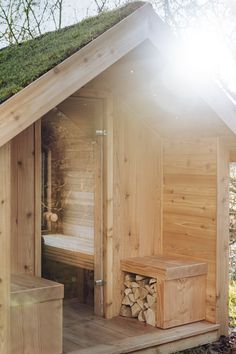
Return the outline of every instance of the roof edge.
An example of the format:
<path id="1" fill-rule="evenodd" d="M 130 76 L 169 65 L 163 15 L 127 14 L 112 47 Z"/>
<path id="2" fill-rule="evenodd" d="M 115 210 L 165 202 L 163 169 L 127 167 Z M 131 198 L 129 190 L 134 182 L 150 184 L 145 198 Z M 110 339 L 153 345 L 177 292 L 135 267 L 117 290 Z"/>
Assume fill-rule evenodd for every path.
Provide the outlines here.
<path id="1" fill-rule="evenodd" d="M 149 37 L 148 20 L 150 13 L 155 12 L 149 2 L 145 4 L 123 19 L 115 25 L 59 64 L 0 105 L 0 146 L 3 145 L 40 118 L 54 107 L 94 78 Z"/>

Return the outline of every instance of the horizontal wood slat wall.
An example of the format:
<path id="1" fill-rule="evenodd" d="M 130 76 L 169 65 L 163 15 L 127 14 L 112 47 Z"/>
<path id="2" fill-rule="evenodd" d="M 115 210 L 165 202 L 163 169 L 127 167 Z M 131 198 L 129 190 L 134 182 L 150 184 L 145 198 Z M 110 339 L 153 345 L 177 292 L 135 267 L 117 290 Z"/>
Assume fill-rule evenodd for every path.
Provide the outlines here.
<path id="1" fill-rule="evenodd" d="M 165 253 L 182 255 L 194 259 L 205 261 L 208 263 L 207 291 L 207 300 L 206 319 L 214 323 L 216 319 L 216 206 L 217 190 L 216 186 L 217 182 L 217 138 L 211 138 L 205 139 L 182 140 L 166 140 L 164 144 L 163 168 L 164 178 L 163 203 L 163 249 Z"/>
<path id="2" fill-rule="evenodd" d="M 11 181 L 11 261 L 12 272 L 24 272 L 34 274 L 35 270 L 35 200 L 35 179 L 34 170 L 35 166 L 34 131 L 34 125 L 31 126 L 15 137 L 11 143 L 12 150 L 11 159 L 11 169 L 12 167 Z M 40 203 L 40 199 L 36 202 Z"/>
<path id="3" fill-rule="evenodd" d="M 161 234 L 161 205 L 162 183 L 162 168 L 161 164 L 162 158 L 162 143 L 161 139 L 138 115 L 133 113 L 129 106 L 125 104 L 121 99 L 117 98 L 114 104 L 114 211 L 113 276 L 113 315 L 119 314 L 121 300 L 120 289 L 122 288 L 120 266 L 120 260 L 125 258 L 139 256 L 151 255 L 161 252 L 162 243 Z"/>

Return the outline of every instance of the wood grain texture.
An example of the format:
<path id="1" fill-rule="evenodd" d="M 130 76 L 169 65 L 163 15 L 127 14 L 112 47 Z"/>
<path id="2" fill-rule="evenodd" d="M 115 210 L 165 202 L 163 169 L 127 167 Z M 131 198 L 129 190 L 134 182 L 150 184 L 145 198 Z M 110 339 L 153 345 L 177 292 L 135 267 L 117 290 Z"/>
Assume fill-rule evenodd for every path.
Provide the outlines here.
<path id="1" fill-rule="evenodd" d="M 114 105 L 114 187 L 114 226 L 113 257 L 113 316 L 119 313 L 121 298 L 120 292 L 122 282 L 120 268 L 120 260 L 129 257 L 152 255 L 160 253 L 162 248 L 161 213 L 162 175 L 161 160 L 162 142 L 160 137 L 142 120 L 142 116 L 135 114 L 121 99 L 116 98 Z"/>
<path id="2" fill-rule="evenodd" d="M 12 170 L 11 181 L 11 217 L 12 221 L 11 226 L 11 262 L 12 272 L 24 272 L 34 274 L 35 270 L 35 172 L 34 174 L 35 160 L 34 131 L 34 126 L 32 125 L 11 141 L 12 146 L 11 165 Z M 40 204 L 40 199 L 36 201 Z"/>
<path id="3" fill-rule="evenodd" d="M 35 189 L 34 204 L 35 202 L 34 210 L 35 208 L 34 217 L 35 239 L 35 261 L 34 259 L 35 267 L 35 276 L 41 276 L 41 258 L 42 254 L 41 249 L 41 191 L 41 183 L 42 173 L 41 169 L 42 165 L 41 156 L 41 120 L 38 120 L 34 126 L 34 143 L 35 147 L 34 154 L 35 158 L 34 163 L 34 181 Z"/>
<path id="4" fill-rule="evenodd" d="M 140 354 L 170 354 L 177 351 L 182 351 L 190 348 L 194 348 L 203 345 L 216 341 L 218 337 L 217 331 L 211 331 L 211 332 L 190 337 L 190 338 L 176 340 L 172 342 L 160 345 L 161 346 L 156 347 L 156 346 L 151 348 L 135 351 L 135 353 Z"/>
<path id="5" fill-rule="evenodd" d="M 70 265 L 83 268 L 85 269 L 94 270 L 94 256 L 92 255 L 76 251 L 72 251 L 61 248 L 59 248 L 52 246 L 44 245 L 43 248 L 43 257 L 55 261 Z"/>
<path id="6" fill-rule="evenodd" d="M 11 274 L 11 307 L 21 305 L 25 305 L 58 299 L 63 299 L 63 285 L 55 282 L 38 277 L 35 277 L 28 274 L 18 273 L 20 274 Z"/>
<path id="7" fill-rule="evenodd" d="M 96 130 L 103 130 L 105 109 L 102 95 L 83 93 L 76 93 L 58 106 L 56 110 L 49 113 L 43 120 L 43 147 L 51 151 L 52 164 L 51 173 L 51 211 L 57 213 L 60 221 L 51 225 L 52 231 L 79 238 L 85 247 L 88 239 L 93 246 L 94 255 L 84 253 L 81 249 L 76 253 L 69 249 L 65 250 L 58 247 L 44 246 L 44 256 L 49 259 L 95 271 L 95 279 L 103 279 L 103 182 L 103 144 L 104 136 L 96 136 Z M 97 314 L 103 315 L 103 287 L 95 286 L 95 310 Z"/>
<path id="8" fill-rule="evenodd" d="M 49 113 L 42 121 L 42 136 L 44 149 L 51 151 L 52 166 L 51 167 L 51 211 L 58 214 L 59 218 L 58 222 L 51 225 L 53 233 L 61 233 L 82 238 L 85 237 L 94 240 L 94 208 L 96 169 L 96 154 L 100 151 L 100 147 L 96 140 L 96 126 L 103 115 L 102 106 L 102 102 L 88 98 L 71 97 L 60 105 L 57 109 Z M 101 162 L 97 160 L 97 163 L 100 167 Z"/>
<path id="9" fill-rule="evenodd" d="M 229 261 L 229 149 L 225 140 L 219 138 L 217 142 L 217 239 L 216 270 L 217 274 L 216 283 L 216 292 L 217 296 L 216 309 L 217 310 L 216 314 L 217 320 L 220 324 L 220 334 L 227 335 L 228 331 L 228 297 Z"/>
<path id="10" fill-rule="evenodd" d="M 214 331 L 214 339 L 217 338 L 218 325 L 203 321 L 165 330 L 156 328 L 142 323 L 134 319 L 118 317 L 108 320 L 102 318 L 94 315 L 92 308 L 83 305 L 74 300 L 65 301 L 64 308 L 65 319 L 64 320 L 64 352 L 72 354 L 114 354 L 136 352 L 145 348 L 150 348 L 163 345 L 169 346 L 173 348 L 175 343 L 179 344 L 175 347 L 181 350 L 181 345 L 182 342 L 183 348 L 190 347 L 192 343 L 197 345 L 202 343 L 200 339 L 204 336 L 205 343 L 210 342 Z M 87 326 L 85 331 L 84 325 L 85 321 Z M 209 341 L 207 339 L 208 334 Z"/>
<path id="11" fill-rule="evenodd" d="M 156 321 L 156 326 L 162 328 L 169 328 L 188 323 L 199 321 L 205 319 L 206 297 L 206 281 L 207 267 L 206 263 L 185 260 L 180 257 L 171 257 L 162 255 L 162 256 L 137 257 L 125 259 L 121 261 L 121 269 L 126 272 L 143 275 L 157 279 L 157 298 Z"/>
<path id="12" fill-rule="evenodd" d="M 191 259 L 206 262 L 208 265 L 207 288 L 207 302 L 206 317 L 208 321 L 216 322 L 216 203 L 217 165 L 217 142 L 216 138 L 210 138 L 208 139 L 177 140 L 166 141 L 164 147 L 164 174 L 163 219 L 163 248 L 165 253 L 184 256 Z"/>
<path id="13" fill-rule="evenodd" d="M 113 121 L 113 103 L 111 95 L 108 91 L 86 89 L 82 88 L 72 96 L 76 97 L 99 100 L 100 104 L 100 113 L 96 117 L 96 130 L 105 131 L 107 136 L 96 136 L 95 163 L 94 213 L 94 273 L 94 280 L 104 280 L 104 285 L 100 286 L 95 283 L 94 294 L 94 308 L 95 314 L 109 318 L 109 295 L 112 284 L 112 275 L 111 268 L 109 264 L 109 255 L 113 253 L 110 245 L 112 238 L 112 227 L 108 226 L 113 223 L 113 200 L 112 196 L 113 190 L 113 173 L 112 169 L 113 159 L 113 131 L 112 127 Z"/>
<path id="14" fill-rule="evenodd" d="M 152 256 L 140 257 L 128 258 L 121 261 L 121 269 L 131 273 L 143 275 L 148 277 L 159 278 L 167 280 L 171 280 L 188 277 L 207 274 L 207 263 L 199 262 L 191 260 L 185 260 L 180 257 L 173 257 L 162 255 L 157 256 Z"/>
<path id="15" fill-rule="evenodd" d="M 44 279 L 38 277 L 34 277 L 28 274 L 16 274 L 11 276 L 11 354 L 22 354 L 26 353 L 39 354 L 62 354 L 62 309 L 63 285 Z"/>
<path id="16" fill-rule="evenodd" d="M 54 301 L 33 304 L 26 306 L 19 306 L 11 308 L 11 354 L 22 354 L 26 353 L 37 354 L 62 354 L 62 300 L 56 300 Z"/>
<path id="17" fill-rule="evenodd" d="M 11 265 L 10 254 L 10 234 L 11 230 L 10 225 L 11 225 L 10 214 L 10 202 L 11 204 L 10 195 L 10 169 L 11 147 L 9 143 L 0 148 L 0 196 L 1 200 L 0 207 L 0 354 L 8 354 L 10 349 L 10 269 Z"/>

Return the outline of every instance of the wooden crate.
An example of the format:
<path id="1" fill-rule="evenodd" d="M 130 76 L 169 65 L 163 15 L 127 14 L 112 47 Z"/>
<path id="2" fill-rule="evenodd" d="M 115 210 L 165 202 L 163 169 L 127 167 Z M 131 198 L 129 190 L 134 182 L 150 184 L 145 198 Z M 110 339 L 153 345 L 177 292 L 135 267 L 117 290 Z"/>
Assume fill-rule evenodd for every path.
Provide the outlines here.
<path id="1" fill-rule="evenodd" d="M 23 274 L 12 275 L 11 282 L 11 354 L 22 354 L 26 353 L 35 354 L 58 354 L 62 353 L 62 301 L 64 294 L 63 285 L 45 279 Z"/>
<path id="2" fill-rule="evenodd" d="M 184 260 L 178 257 L 158 256 L 139 257 L 126 259 L 121 261 L 121 267 L 122 271 L 141 275 L 157 279 L 157 303 L 156 326 L 164 329 L 181 325 L 205 319 L 206 295 L 206 284 L 207 264 L 195 261 Z"/>

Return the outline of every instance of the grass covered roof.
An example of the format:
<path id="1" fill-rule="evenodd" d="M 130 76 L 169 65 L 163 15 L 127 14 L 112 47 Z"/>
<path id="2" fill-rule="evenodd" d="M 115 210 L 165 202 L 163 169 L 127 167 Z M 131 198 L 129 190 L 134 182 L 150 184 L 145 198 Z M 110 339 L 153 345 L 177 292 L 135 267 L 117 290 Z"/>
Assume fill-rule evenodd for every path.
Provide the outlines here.
<path id="1" fill-rule="evenodd" d="M 94 17 L 88 18 L 74 25 L 52 32 L 45 33 L 41 36 L 17 45 L 12 45 L 0 50 L 0 103 L 2 103 L 48 71 L 83 47 L 137 9 L 145 4 L 145 2 L 137 1 L 126 5 L 112 11 L 104 12 Z"/>

